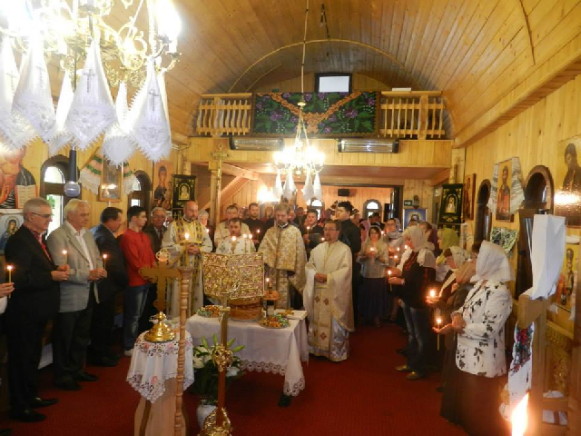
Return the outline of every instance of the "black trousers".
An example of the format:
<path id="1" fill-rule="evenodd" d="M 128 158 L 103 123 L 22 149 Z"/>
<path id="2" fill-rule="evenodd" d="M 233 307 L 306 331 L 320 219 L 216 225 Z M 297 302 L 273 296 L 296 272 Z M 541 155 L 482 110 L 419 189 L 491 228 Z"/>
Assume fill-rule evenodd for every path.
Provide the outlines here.
<path id="1" fill-rule="evenodd" d="M 87 350 L 90 338 L 90 330 L 93 307 L 94 297 L 91 290 L 88 306 L 83 310 L 71 312 L 59 313 L 56 318 L 53 339 L 53 355 L 55 375 L 56 380 L 60 380 L 71 377 L 83 371 L 85 363 Z"/>
<path id="2" fill-rule="evenodd" d="M 115 294 L 108 299 L 94 304 L 90 332 L 90 345 L 88 349 L 89 358 L 112 357 L 111 347 L 113 343 L 113 332 L 115 309 Z"/>
<path id="3" fill-rule="evenodd" d="M 14 311 L 6 313 L 6 325 L 8 356 L 8 378 L 11 408 L 21 410 L 29 407 L 29 401 L 38 395 L 38 369 L 42 348 L 42 337 L 49 318 L 29 316 Z"/>

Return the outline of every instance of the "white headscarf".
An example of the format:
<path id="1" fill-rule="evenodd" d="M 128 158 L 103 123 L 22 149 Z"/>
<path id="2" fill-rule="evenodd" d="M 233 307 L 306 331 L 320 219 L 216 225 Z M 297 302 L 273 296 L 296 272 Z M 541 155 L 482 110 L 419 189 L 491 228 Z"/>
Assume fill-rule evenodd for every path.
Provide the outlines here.
<path id="1" fill-rule="evenodd" d="M 473 281 L 487 280 L 491 282 L 499 282 L 503 283 L 514 279 L 514 274 L 508 259 L 503 249 L 499 246 L 488 241 L 483 241 L 476 262 L 476 275 L 470 280 Z"/>
<path id="2" fill-rule="evenodd" d="M 469 253 L 465 250 L 457 246 L 450 246 L 452 247 L 448 247 L 452 253 L 452 257 L 456 266 L 455 269 L 456 270 L 462 266 L 469 258 L 470 260 L 470 253 Z"/>
<path id="3" fill-rule="evenodd" d="M 434 245 L 427 241 L 424 231 L 418 226 L 412 226 L 405 230 L 403 237 L 410 239 L 413 248 L 410 250 L 406 250 L 402 259 L 401 265 L 407 261 L 412 251 L 418 253 L 417 261 L 420 266 L 436 269 L 435 258 L 429 247 Z"/>

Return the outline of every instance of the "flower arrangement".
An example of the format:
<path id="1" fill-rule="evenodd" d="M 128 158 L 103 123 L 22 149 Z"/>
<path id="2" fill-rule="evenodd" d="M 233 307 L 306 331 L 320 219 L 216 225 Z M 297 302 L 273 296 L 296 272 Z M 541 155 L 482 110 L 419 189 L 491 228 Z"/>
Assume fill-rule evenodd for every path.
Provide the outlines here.
<path id="1" fill-rule="evenodd" d="M 216 404 L 218 395 L 218 368 L 212 357 L 219 343 L 215 334 L 211 346 L 205 338 L 202 338 L 201 345 L 194 347 L 193 352 L 194 382 L 191 389 L 193 393 L 198 394 L 201 398 L 202 403 L 207 404 Z M 241 377 L 243 374 L 241 367 L 241 359 L 235 354 L 245 347 L 241 345 L 231 348 L 236 339 L 232 338 L 227 344 L 228 348 L 234 353 L 232 363 L 226 373 L 226 387 L 234 380 Z"/>

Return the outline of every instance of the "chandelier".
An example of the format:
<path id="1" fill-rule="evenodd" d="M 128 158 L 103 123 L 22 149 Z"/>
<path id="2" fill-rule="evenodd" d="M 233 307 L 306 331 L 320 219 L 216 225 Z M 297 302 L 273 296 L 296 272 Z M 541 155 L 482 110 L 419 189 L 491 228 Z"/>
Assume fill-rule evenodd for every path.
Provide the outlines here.
<path id="1" fill-rule="evenodd" d="M 138 147 L 150 160 L 159 160 L 171 151 L 171 136 L 165 88 L 165 73 L 174 67 L 180 56 L 177 50 L 177 38 L 180 27 L 179 18 L 170 0 L 23 0 L 3 3 L 0 7 L 0 139 L 10 149 L 20 149 L 39 136 L 48 146 L 51 155 L 68 144 L 73 149 L 85 149 L 99 140 L 103 139 L 103 152 L 110 161 L 118 165 L 123 163 Z M 57 67 L 63 76 L 58 105 L 53 104 L 48 64 Z M 135 87 L 137 91 L 130 108 L 127 101 L 127 86 Z M 16 68 L 14 51 L 22 54 L 20 70 Z M 113 103 L 110 87 L 118 87 L 117 100 Z M 128 18 L 116 27 L 110 23 L 119 21 L 119 16 Z"/>
<path id="2" fill-rule="evenodd" d="M 299 110 L 295 140 L 293 144 L 285 147 L 283 151 L 274 153 L 274 165 L 277 170 L 275 185 L 273 190 L 275 197 L 282 197 L 291 198 L 296 190 L 294 175 L 300 176 L 305 175 L 305 183 L 302 191 L 305 201 L 309 204 L 315 198 L 322 199 L 322 191 L 319 176 L 319 172 L 323 169 L 324 154 L 318 151 L 315 147 L 310 145 L 306 127 L 303 116 L 303 112 L 306 105 L 304 98 L 304 69 L 306 49 L 306 41 L 308 24 L 309 0 L 306 0 L 303 43 L 302 48 L 301 75 L 301 99 L 298 103 Z M 286 175 L 285 183 L 283 188 L 281 177 L 282 172 Z"/>

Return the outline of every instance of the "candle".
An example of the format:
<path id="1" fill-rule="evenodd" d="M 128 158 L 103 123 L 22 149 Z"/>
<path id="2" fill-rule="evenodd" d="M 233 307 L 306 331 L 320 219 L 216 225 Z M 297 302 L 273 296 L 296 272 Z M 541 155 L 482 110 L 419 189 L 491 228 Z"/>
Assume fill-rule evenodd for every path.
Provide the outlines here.
<path id="1" fill-rule="evenodd" d="M 436 297 L 436 290 L 434 289 L 430 289 L 429 293 L 429 297 L 432 298 L 432 299 Z"/>
<path id="2" fill-rule="evenodd" d="M 190 237 L 189 233 L 185 232 L 187 233 L 184 233 L 184 237 L 186 241 L 189 241 L 189 237 Z"/>
<path id="3" fill-rule="evenodd" d="M 68 253 L 66 249 L 64 249 L 62 250 L 62 254 L 64 257 L 64 263 L 65 265 L 68 264 L 68 256 L 67 258 Z"/>
<path id="4" fill-rule="evenodd" d="M 188 261 L 187 254 L 190 235 L 186 232 L 187 233 L 184 233 L 185 242 L 184 246 L 184 250 L 183 254 L 182 259 L 183 266 L 187 266 Z"/>
<path id="5" fill-rule="evenodd" d="M 325 240 L 325 239 L 323 236 L 321 239 L 321 242 L 324 242 Z"/>
<path id="6" fill-rule="evenodd" d="M 232 242 L 236 242 L 237 239 L 236 236 L 232 236 L 231 239 Z"/>
<path id="7" fill-rule="evenodd" d="M 105 253 L 102 255 L 103 263 L 103 268 L 106 269 L 106 266 L 108 255 L 109 254 Z"/>
<path id="8" fill-rule="evenodd" d="M 390 281 L 389 281 L 391 278 L 392 273 L 391 269 L 388 269 L 387 271 L 389 287 L 391 293 L 392 291 L 392 285 Z"/>
<path id="9" fill-rule="evenodd" d="M 528 405 L 529 395 L 528 392 L 517 405 L 514 409 L 511 415 L 512 431 L 512 436 L 520 436 L 524 435 L 527 429 L 528 423 L 527 409 Z"/>
<path id="10" fill-rule="evenodd" d="M 260 234 L 260 229 L 257 229 L 256 233 L 257 231 L 257 234 Z"/>
<path id="11" fill-rule="evenodd" d="M 14 266 L 10 264 L 6 266 L 6 268 L 8 272 L 8 282 L 11 283 L 12 281 L 12 272 L 14 268 Z"/>
<path id="12" fill-rule="evenodd" d="M 442 318 L 439 316 L 437 316 L 435 320 L 436 324 L 436 327 L 439 329 L 441 326 L 442 322 Z M 439 351 L 440 347 L 440 334 L 437 334 L 437 351 Z"/>

